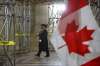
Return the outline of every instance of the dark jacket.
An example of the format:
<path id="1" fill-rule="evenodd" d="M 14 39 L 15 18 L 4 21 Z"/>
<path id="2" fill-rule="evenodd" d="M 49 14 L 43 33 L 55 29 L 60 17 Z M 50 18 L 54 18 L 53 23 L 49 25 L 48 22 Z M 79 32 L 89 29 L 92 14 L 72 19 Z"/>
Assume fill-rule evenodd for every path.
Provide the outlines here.
<path id="1" fill-rule="evenodd" d="M 44 30 L 40 32 L 39 35 L 39 41 L 40 39 L 39 45 L 39 49 L 43 51 L 49 50 L 48 49 L 48 36 L 47 38 L 48 35 L 47 30 Z"/>

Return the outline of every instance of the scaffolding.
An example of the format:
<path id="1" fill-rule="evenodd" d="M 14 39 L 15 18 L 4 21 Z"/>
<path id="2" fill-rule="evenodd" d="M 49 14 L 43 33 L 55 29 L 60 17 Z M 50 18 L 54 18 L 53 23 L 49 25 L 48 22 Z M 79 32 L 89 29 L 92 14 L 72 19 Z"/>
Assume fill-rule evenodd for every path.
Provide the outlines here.
<path id="1" fill-rule="evenodd" d="M 25 0 L 21 2 L 19 0 L 15 7 L 16 11 L 15 9 L 16 16 L 15 14 L 16 19 L 16 23 L 15 26 L 17 27 L 16 30 L 16 38 L 17 46 L 17 50 L 20 50 L 17 52 L 21 51 L 21 53 L 24 51 L 29 49 L 30 47 L 30 40 L 31 26 L 31 21 L 32 23 L 31 19 L 32 21 L 31 17 L 32 19 L 31 12 L 31 8 L 32 10 L 31 3 L 29 0 Z"/>
<path id="2" fill-rule="evenodd" d="M 65 4 L 64 1 L 60 3 L 53 2 L 49 4 L 48 5 L 48 11 L 49 15 L 47 16 L 49 16 L 48 21 L 49 19 L 48 23 L 50 28 L 49 32 L 50 30 L 51 34 L 57 27 L 57 23 L 58 24 L 63 12 L 64 12 L 65 8 Z M 60 7 L 61 7 L 61 8 L 60 9 Z M 54 28 L 55 28 L 55 29 L 54 30 Z"/>
<path id="3" fill-rule="evenodd" d="M 100 27 L 100 0 L 89 0 L 90 4 L 91 7 L 94 15 L 97 21 L 97 22 L 99 25 Z"/>
<path id="4" fill-rule="evenodd" d="M 15 1 L 17 0 L 0 0 L 0 42 L 6 43 L 3 45 L 0 45 L 0 66 L 15 66 L 15 62 L 17 53 L 22 53 L 27 51 L 25 50 L 30 51 L 31 43 L 30 39 L 31 29 L 31 23 L 32 21 L 31 22 L 32 15 L 31 17 L 32 4 L 30 0 L 25 0 L 19 1 L 21 0 L 17 1 L 19 0 Z M 4 45 L 6 44 L 10 42 L 11 41 L 15 43 L 15 45 Z"/>

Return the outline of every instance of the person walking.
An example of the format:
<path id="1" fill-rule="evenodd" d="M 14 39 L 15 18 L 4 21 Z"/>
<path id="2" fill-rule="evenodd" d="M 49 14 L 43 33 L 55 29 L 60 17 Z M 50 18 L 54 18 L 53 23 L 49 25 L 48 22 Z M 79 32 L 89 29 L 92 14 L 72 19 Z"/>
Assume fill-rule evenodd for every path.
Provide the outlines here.
<path id="1" fill-rule="evenodd" d="M 41 52 L 44 51 L 46 52 L 46 56 L 44 57 L 49 57 L 50 56 L 48 46 L 48 38 L 47 25 L 45 24 L 41 24 L 41 30 L 38 36 L 39 36 L 39 40 L 38 51 L 36 55 L 36 56 L 40 57 Z"/>

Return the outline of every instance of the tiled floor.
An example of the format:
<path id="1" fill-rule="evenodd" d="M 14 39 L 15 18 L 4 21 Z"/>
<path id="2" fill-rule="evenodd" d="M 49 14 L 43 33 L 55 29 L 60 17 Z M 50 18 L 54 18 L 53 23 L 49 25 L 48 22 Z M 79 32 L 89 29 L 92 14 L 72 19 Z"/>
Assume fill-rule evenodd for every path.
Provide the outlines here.
<path id="1" fill-rule="evenodd" d="M 45 58 L 43 53 L 41 56 L 42 57 L 36 57 L 34 52 L 32 53 L 30 53 L 21 57 L 16 59 L 16 66 L 62 66 L 60 62 L 60 60 L 56 54 L 57 53 L 51 52 L 50 55 L 51 53 L 50 57 L 46 58 L 46 56 Z"/>

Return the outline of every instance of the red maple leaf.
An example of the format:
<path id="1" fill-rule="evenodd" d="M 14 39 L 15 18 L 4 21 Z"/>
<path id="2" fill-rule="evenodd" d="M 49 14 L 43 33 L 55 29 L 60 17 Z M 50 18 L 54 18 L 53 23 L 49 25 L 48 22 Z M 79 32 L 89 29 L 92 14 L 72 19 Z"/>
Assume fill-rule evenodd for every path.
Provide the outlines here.
<path id="1" fill-rule="evenodd" d="M 68 44 L 69 53 L 73 53 L 72 52 L 82 55 L 83 57 L 85 54 L 90 52 L 88 48 L 88 45 L 82 43 L 86 41 L 92 40 L 92 37 L 91 36 L 94 31 L 94 30 L 87 29 L 87 27 L 85 27 L 79 31 L 77 31 L 79 27 L 79 26 L 75 24 L 75 21 L 74 21 L 69 24 L 68 25 L 66 29 L 66 34 L 65 32 L 64 41 L 65 39 L 67 46 Z"/>

